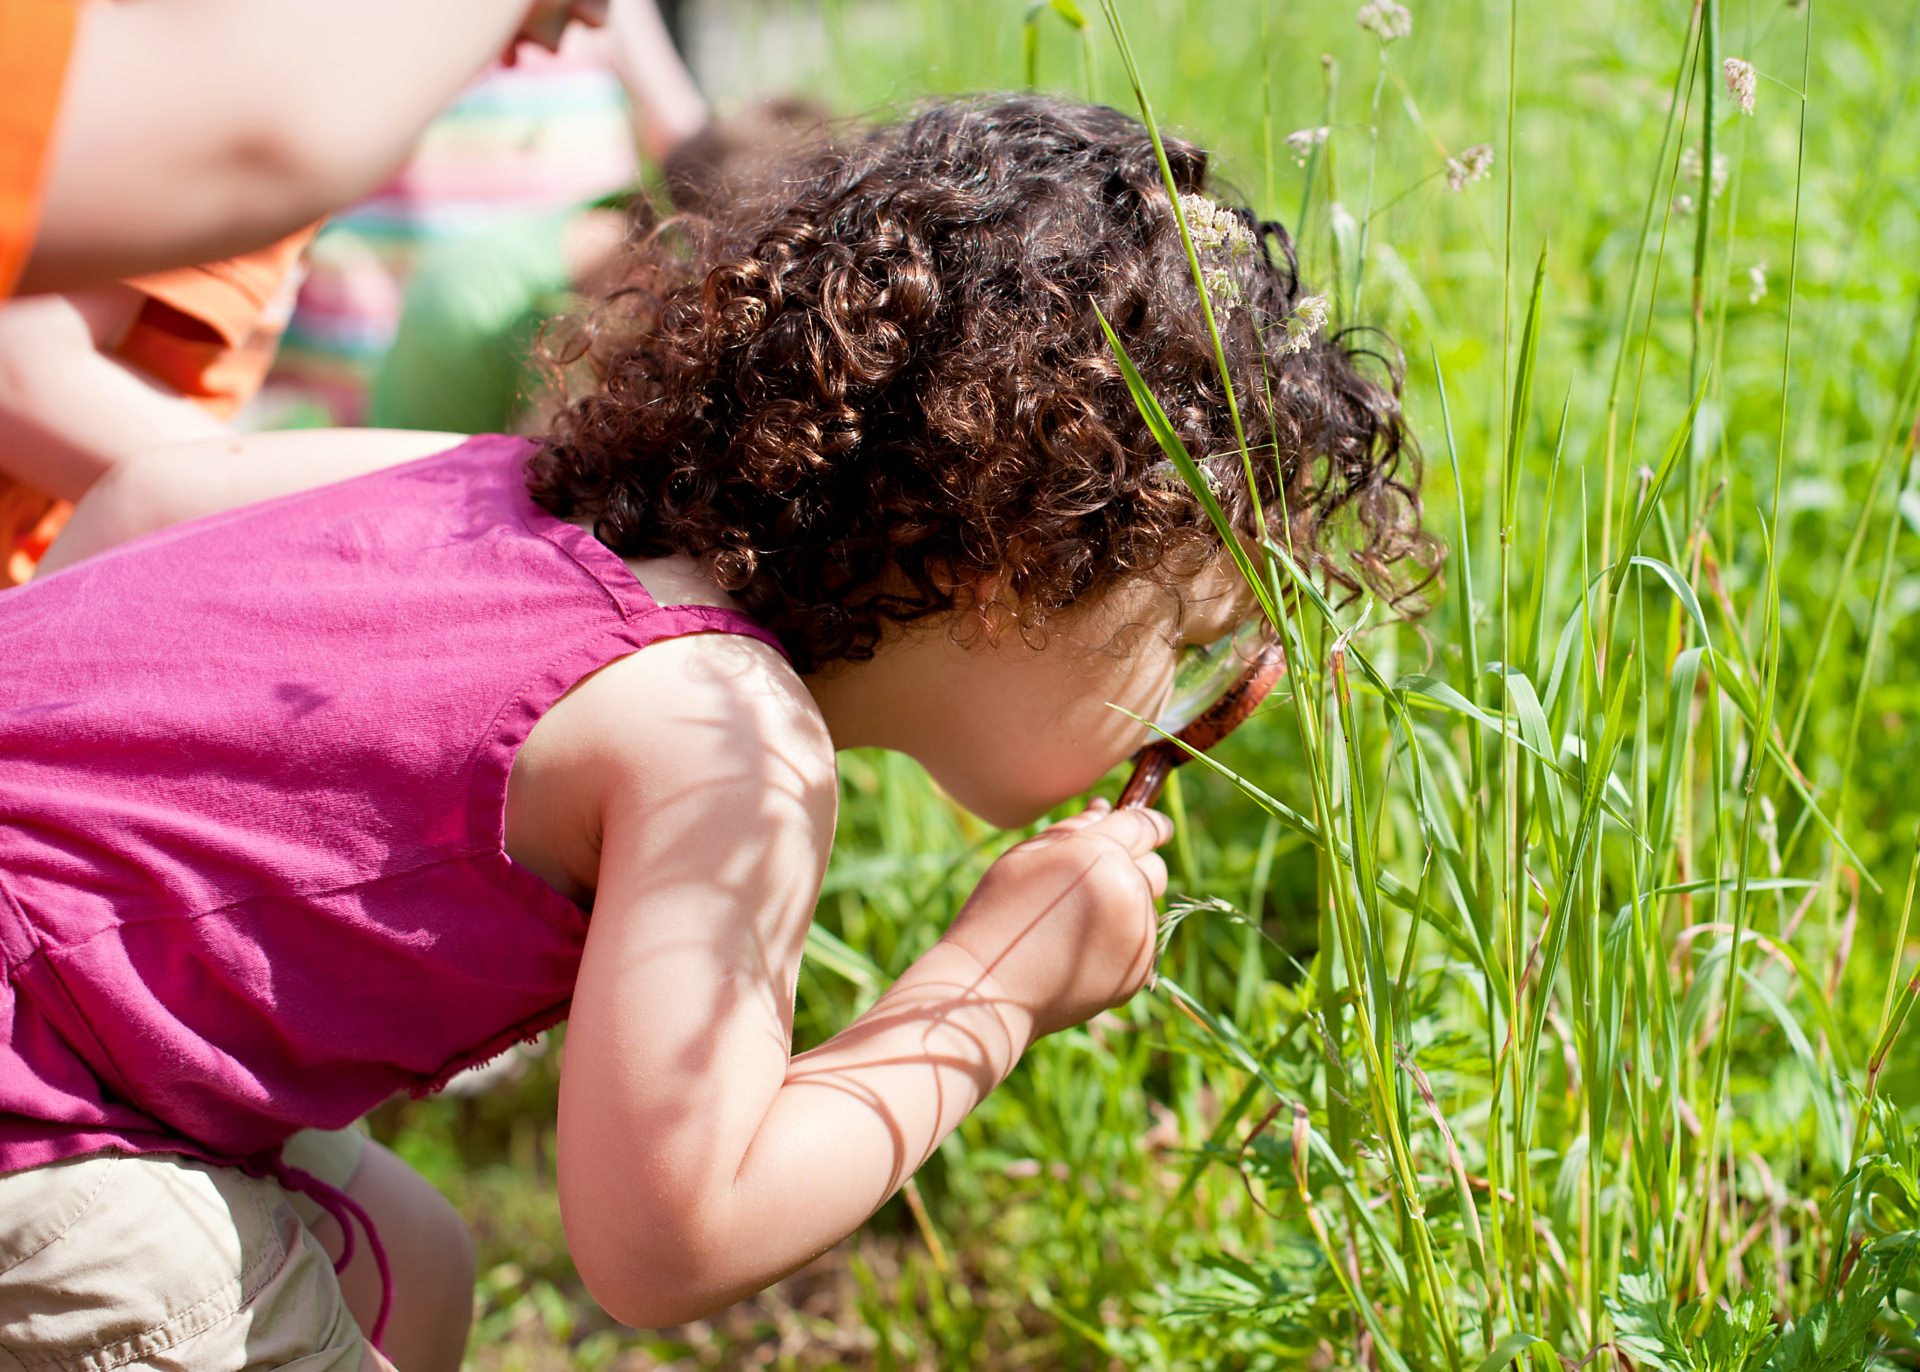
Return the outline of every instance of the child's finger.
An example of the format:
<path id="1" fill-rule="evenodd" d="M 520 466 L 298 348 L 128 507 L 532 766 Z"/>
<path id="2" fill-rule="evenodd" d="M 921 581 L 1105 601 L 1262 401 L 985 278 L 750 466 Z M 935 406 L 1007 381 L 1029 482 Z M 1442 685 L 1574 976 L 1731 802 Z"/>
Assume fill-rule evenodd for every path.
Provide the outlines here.
<path id="1" fill-rule="evenodd" d="M 1137 860 L 1173 838 L 1174 828 L 1171 819 L 1157 811 L 1148 809 L 1129 809 L 1105 814 L 1091 826 L 1097 828 L 1106 836 L 1121 844 Z"/>
<path id="2" fill-rule="evenodd" d="M 1165 895 L 1169 879 L 1168 869 L 1164 860 L 1157 852 L 1150 852 L 1135 859 L 1136 865 L 1148 881 L 1152 896 L 1157 899 Z"/>
<path id="3" fill-rule="evenodd" d="M 1097 798 L 1080 812 L 1060 820 L 1049 826 L 1046 832 L 1059 833 L 1073 833 L 1099 822 L 1112 811 L 1111 803 Z"/>

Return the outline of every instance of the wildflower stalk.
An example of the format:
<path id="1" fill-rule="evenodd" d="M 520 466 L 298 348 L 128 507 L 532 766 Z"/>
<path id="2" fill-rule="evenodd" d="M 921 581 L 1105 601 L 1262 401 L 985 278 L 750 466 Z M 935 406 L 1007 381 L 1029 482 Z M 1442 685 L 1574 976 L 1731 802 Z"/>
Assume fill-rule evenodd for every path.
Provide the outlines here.
<path id="1" fill-rule="evenodd" d="M 1645 317 L 1639 335 L 1639 363 L 1636 373 L 1632 408 L 1627 421 L 1623 466 L 1630 469 L 1637 439 L 1640 410 L 1645 393 L 1646 373 L 1652 351 L 1651 342 L 1660 282 L 1682 156 L 1676 151 L 1671 172 L 1666 172 L 1666 211 L 1662 216 L 1658 246 L 1652 255 L 1653 265 Z M 1704 0 L 1695 0 L 1688 30 L 1689 44 L 1684 48 L 1674 94 L 1676 111 L 1670 114 L 1670 131 L 1676 118 L 1681 142 L 1691 113 L 1700 41 L 1703 35 Z M 1630 497 L 1626 482 L 1622 483 L 1621 499 L 1623 522 Z M 1663 136 L 1661 170 L 1665 169 L 1667 139 Z M 1628 341 L 1623 336 L 1622 357 Z M 1615 401 L 1610 395 L 1610 411 Z M 1656 176 L 1655 193 L 1659 190 Z"/>
<path id="2" fill-rule="evenodd" d="M 1602 1229 L 1601 1198 L 1613 1089 L 1618 1063 L 1619 1020 L 1612 1012 L 1624 1002 L 1608 975 L 1615 972 L 1612 959 L 1604 954 L 1598 893 L 1600 853 L 1596 843 L 1593 856 L 1592 937 L 1593 970 L 1590 979 L 1597 992 L 1587 998 L 1589 1055 L 1593 1060 L 1586 1069 L 1588 1120 L 1586 1258 L 1589 1308 L 1588 1345 L 1597 1348 L 1605 1336 L 1606 1310 L 1602 1295 L 1607 1265 Z M 1591 626 L 1590 578 L 1586 566 L 1587 512 L 1582 501 L 1582 600 L 1580 612 L 1583 627 Z M 1636 740 L 1647 738 L 1646 705 L 1648 694 L 1643 682 L 1638 697 Z M 1579 677 L 1581 708 L 1585 714 L 1588 678 L 1584 670 Z M 1635 747 L 1635 759 L 1644 779 L 1646 749 Z M 1645 654 L 1638 659 L 1644 675 Z M 1599 1045 L 1608 1045 L 1604 1057 Z"/>
<path id="3" fill-rule="evenodd" d="M 1510 1008 L 1506 1050 L 1514 1076 L 1511 1110 L 1513 1131 L 1511 1160 L 1520 1231 L 1517 1250 L 1526 1254 L 1528 1271 L 1538 1272 L 1532 1212 L 1532 1189 L 1527 1172 L 1530 1153 L 1538 1028 L 1522 1029 L 1538 1021 L 1535 1005 L 1543 1007 L 1552 984 L 1551 971 L 1542 967 L 1537 1002 L 1529 993 L 1529 941 L 1527 935 L 1527 812 L 1522 800 L 1526 780 L 1516 737 L 1502 739 L 1503 841 L 1506 883 L 1507 941 Z M 1501 717 L 1503 733 L 1518 733 L 1511 723 L 1516 651 L 1511 599 L 1511 574 L 1518 527 L 1521 454 L 1530 417 L 1541 330 L 1547 251 L 1544 244 L 1536 266 L 1513 381 L 1511 411 L 1503 445 L 1501 539 Z"/>
<path id="4" fill-rule="evenodd" d="M 1302 251 L 1306 239 L 1313 184 L 1322 156 L 1326 158 L 1330 199 L 1338 197 L 1334 188 L 1334 168 L 1332 139 L 1330 135 L 1325 138 L 1317 140 L 1308 154 L 1302 187 L 1301 199 L 1294 231 L 1298 251 Z M 1322 56 L 1323 90 L 1324 94 L 1321 129 L 1332 130 L 1338 86 L 1338 64 L 1329 56 Z"/>
<path id="5" fill-rule="evenodd" d="M 1505 410 L 1509 397 L 1506 388 L 1511 348 L 1510 334 L 1512 302 L 1514 180 L 1516 163 L 1515 126 L 1517 95 L 1517 70 L 1518 0 L 1510 0 L 1507 78 L 1506 155 L 1504 169 L 1504 219 L 1502 253 L 1502 346 L 1501 359 L 1502 409 Z M 1503 474 L 1511 462 L 1509 447 L 1502 446 Z M 1508 651 L 1503 637 L 1503 655 Z M 1505 609 L 1503 604 L 1503 636 Z"/>
<path id="6" fill-rule="evenodd" d="M 1726 411 L 1722 399 L 1725 382 L 1724 358 L 1734 253 L 1744 177 L 1748 125 L 1742 120 L 1727 191 L 1727 207 L 1723 217 L 1724 229 L 1710 368 L 1717 379 L 1715 383 L 1716 409 L 1723 417 Z M 1723 418 L 1718 425 L 1716 448 L 1719 455 L 1726 498 L 1721 501 L 1723 527 L 1721 543 L 1723 556 L 1730 555 L 1734 541 L 1732 488 L 1733 484 L 1733 456 L 1729 438 L 1730 426 Z M 1748 0 L 1745 49 L 1752 51 L 1755 25 L 1754 9 L 1757 0 Z M 1698 588 L 1698 572 L 1689 570 L 1689 582 Z M 1763 285 L 1764 264 L 1758 264 Z"/>
<path id="7" fill-rule="evenodd" d="M 1805 31 L 1793 222 L 1790 238 L 1785 335 L 1782 354 L 1780 414 L 1774 467 L 1771 517 L 1763 527 L 1766 551 L 1761 648 L 1764 662 L 1761 704 L 1752 728 L 1738 856 L 1737 884 L 1718 1039 L 1709 1084 L 1708 1110 L 1703 1114 L 1702 1183 L 1697 1203 L 1700 1216 L 1696 1231 L 1695 1262 L 1702 1261 L 1710 1237 L 1705 1219 L 1715 1163 L 1718 1117 L 1725 1099 L 1734 1028 L 1740 1001 L 1740 965 L 1748 920 L 1754 820 L 1758 805 L 1758 781 L 1770 758 L 1766 743 L 1772 736 L 1780 654 L 1779 571 L 1777 536 L 1790 413 L 1789 390 L 1810 77 L 1814 0 L 1806 0 Z M 1711 1301 L 1703 1301 L 1695 1332 L 1704 1327 L 1704 1317 L 1712 1311 Z"/>
<path id="8" fill-rule="evenodd" d="M 1719 66 L 1717 44 L 1717 0 L 1705 0 L 1702 11 L 1702 36 L 1700 46 L 1702 106 L 1702 129 L 1700 145 L 1700 173 L 1691 279 L 1690 340 L 1688 383 L 1689 394 L 1697 387 L 1700 376 L 1707 250 L 1712 220 L 1715 143 L 1715 79 Z M 1700 504 L 1699 476 L 1693 453 L 1697 444 L 1689 447 L 1684 482 L 1686 517 L 1690 525 Z"/>
<path id="9" fill-rule="evenodd" d="M 1604 452 L 1604 482 L 1601 517 L 1602 521 L 1599 561 L 1604 567 L 1612 558 L 1612 526 L 1617 440 L 1619 393 L 1624 374 L 1624 364 L 1633 338 L 1632 317 L 1647 258 L 1647 240 L 1675 125 L 1682 106 L 1682 84 L 1690 75 L 1696 28 L 1701 18 L 1701 0 L 1695 0 L 1683 39 L 1681 60 L 1677 66 L 1665 122 L 1632 259 L 1626 295 L 1623 303 L 1620 338 L 1610 376 L 1603 430 Z M 1650 302 L 1648 329 L 1652 325 Z"/>
<path id="10" fill-rule="evenodd" d="M 1387 40 L 1378 43 L 1378 71 L 1370 102 L 1366 190 L 1359 225 L 1359 234 L 1351 297 L 1343 317 L 1347 320 L 1357 320 L 1361 297 L 1374 207 L 1379 137 L 1380 106 L 1387 79 L 1390 61 Z"/>
<path id="11" fill-rule="evenodd" d="M 1503 917 L 1507 1022 L 1489 1111 L 1489 1148 L 1492 1152 L 1502 1118 L 1499 1080 L 1511 1072 L 1510 1137 L 1508 1144 L 1509 1187 L 1516 1198 L 1509 1251 L 1526 1257 L 1523 1271 L 1509 1272 L 1506 1283 L 1511 1299 L 1510 1319 L 1519 1322 L 1523 1272 L 1534 1272 L 1530 1211 L 1531 1189 L 1526 1180 L 1527 1148 L 1523 1105 L 1530 1079 L 1514 1052 L 1518 1027 L 1523 1021 L 1525 939 L 1524 832 L 1520 818 L 1517 746 L 1512 737 L 1511 695 L 1504 677 L 1512 662 L 1511 605 L 1511 566 L 1518 473 L 1515 426 L 1501 428 L 1500 562 L 1498 587 L 1501 670 L 1498 705 L 1500 725 L 1498 839 L 1489 852 L 1497 908 Z M 1508 60 L 1502 263 L 1501 358 L 1502 413 L 1512 404 L 1519 408 L 1510 391 L 1513 219 L 1516 144 L 1518 0 L 1510 0 Z M 1490 1177 L 1500 1175 L 1489 1158 Z"/>
<path id="12" fill-rule="evenodd" d="M 1276 161 L 1273 108 L 1274 94 L 1272 59 L 1271 0 L 1260 0 L 1260 36 L 1262 71 L 1262 145 L 1265 168 L 1265 195 L 1262 211 L 1268 215 L 1277 214 Z"/>

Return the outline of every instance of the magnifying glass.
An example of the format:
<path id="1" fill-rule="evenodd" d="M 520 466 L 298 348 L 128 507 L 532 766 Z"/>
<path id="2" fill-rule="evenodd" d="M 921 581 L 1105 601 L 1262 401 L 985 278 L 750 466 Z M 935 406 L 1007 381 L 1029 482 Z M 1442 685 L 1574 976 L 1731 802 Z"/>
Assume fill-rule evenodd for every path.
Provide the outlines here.
<path id="1" fill-rule="evenodd" d="M 1191 759 L 1188 750 L 1206 752 L 1252 715 L 1278 682 L 1285 669 L 1284 653 L 1264 620 L 1256 617 L 1238 631 L 1213 644 L 1184 650 L 1176 667 L 1174 685 L 1165 709 L 1155 724 L 1173 738 L 1158 738 L 1136 753 L 1133 771 L 1116 804 L 1116 809 L 1149 807 L 1156 801 L 1171 771 Z"/>

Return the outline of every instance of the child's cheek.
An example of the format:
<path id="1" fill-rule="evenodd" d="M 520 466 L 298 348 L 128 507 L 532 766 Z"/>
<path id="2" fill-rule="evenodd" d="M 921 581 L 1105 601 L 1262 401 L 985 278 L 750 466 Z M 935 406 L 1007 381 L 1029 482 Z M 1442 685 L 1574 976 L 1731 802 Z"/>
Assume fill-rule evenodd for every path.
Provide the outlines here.
<path id="1" fill-rule="evenodd" d="M 1028 750 L 1020 770 L 1033 818 L 1093 789 L 1115 768 L 1126 762 L 1147 739 L 1148 730 L 1116 710 L 1104 709 L 1103 727 L 1073 740 L 1055 739 Z"/>
<path id="2" fill-rule="evenodd" d="M 958 803 L 987 822 L 1002 828 L 1021 828 L 1096 785 L 1111 767 L 1105 756 L 1062 744 L 1060 738 L 1022 737 L 1010 731 L 993 745 L 950 755 L 945 766 L 930 766 L 935 781 Z"/>

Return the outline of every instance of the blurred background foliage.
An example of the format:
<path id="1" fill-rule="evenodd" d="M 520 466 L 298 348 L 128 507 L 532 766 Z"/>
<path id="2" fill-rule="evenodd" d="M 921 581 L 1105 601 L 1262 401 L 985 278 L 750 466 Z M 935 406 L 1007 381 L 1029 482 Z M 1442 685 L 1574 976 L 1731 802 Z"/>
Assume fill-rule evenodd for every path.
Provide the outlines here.
<path id="1" fill-rule="evenodd" d="M 1146 85 L 1164 122 L 1213 148 L 1233 194 L 1296 231 L 1305 277 L 1337 295 L 1345 321 L 1382 328 L 1405 360 L 1407 410 L 1427 455 L 1428 519 L 1454 548 L 1473 545 L 1476 604 L 1494 604 L 1504 380 L 1535 254 L 1549 243 L 1536 403 L 1521 470 L 1514 600 L 1566 610 L 1580 600 L 1582 539 L 1557 532 L 1598 523 L 1607 496 L 1605 416 L 1636 246 L 1692 6 L 1685 0 L 1533 0 L 1516 8 L 1489 0 L 1409 0 L 1413 31 L 1382 54 L 1346 0 L 1121 0 Z M 563 1037 L 508 1064 L 484 1093 L 388 1105 L 370 1125 L 460 1204 L 480 1239 L 482 1275 L 470 1361 L 476 1367 L 1351 1367 L 1378 1356 L 1315 1290 L 1330 1285 L 1319 1255 L 1236 1167 L 1273 1140 L 1230 1109 L 1249 1079 L 1167 995 L 1147 992 L 1124 1010 L 1044 1041 L 896 1201 L 814 1267 L 716 1320 L 668 1332 L 621 1329 L 595 1310 L 569 1266 L 552 1186 L 554 1100 Z M 1825 987 L 1856 1067 L 1874 1040 L 1920 808 L 1920 502 L 1900 460 L 1873 486 L 1879 448 L 1913 420 L 1898 409 L 1920 311 L 1920 140 L 1912 89 L 1920 6 L 1816 0 L 1803 162 L 1797 96 L 1807 9 L 1778 0 L 1719 0 L 1720 46 L 1761 73 L 1752 118 L 1720 96 L 1715 133 L 1727 166 L 1706 245 L 1707 322 L 1725 321 L 1690 454 L 1700 502 L 1713 501 L 1713 574 L 1730 607 L 1754 605 L 1767 561 L 1760 517 L 1771 506 L 1799 164 L 1798 279 L 1779 520 L 1782 719 L 1805 699 L 1800 763 L 1829 806 L 1851 756 L 1851 782 L 1835 816 L 1863 865 L 1831 864 L 1819 829 L 1769 805 L 1759 835 L 1775 871 L 1835 875 L 1800 921 L 1794 942 Z M 688 11 L 695 70 L 723 108 L 764 94 L 811 92 L 843 114 L 886 113 L 932 95 L 1024 85 L 1133 105 L 1096 10 L 1004 0 L 713 0 Z M 840 830 L 818 921 L 837 942 L 802 971 L 796 1047 L 819 1043 L 933 940 L 992 858 L 1015 840 L 960 813 L 903 757 L 845 755 Z M 1181 827 L 1169 859 L 1177 895 L 1221 897 L 1258 926 L 1191 918 L 1174 935 L 1164 969 L 1206 1006 L 1244 1027 L 1285 1022 L 1322 938 L 1315 850 L 1224 780 L 1194 767 L 1166 800 Z M 1690 301 L 1699 180 L 1660 189 L 1633 328 L 1649 345 L 1630 355 L 1618 432 L 1626 471 L 1654 464 L 1715 353 L 1696 354 Z M 1748 1190 L 1797 1186 L 1764 1159 L 1813 1158 L 1807 1080 L 1778 1070 L 1783 1045 L 1759 1023 L 1737 1046 L 1730 1092 Z M 1428 619 L 1370 630 L 1366 647 L 1388 681 L 1412 671 L 1461 682 L 1456 561 Z M 1282 796 L 1298 792 L 1299 743 L 1276 707 L 1221 748 L 1224 763 Z M 1443 1012 L 1436 982 L 1420 1057 L 1429 1071 L 1487 1075 L 1483 1041 Z M 1899 1046 L 1881 1084 L 1901 1109 L 1920 1107 L 1920 1055 Z M 1494 175 L 1452 191 L 1446 158 L 1491 143 Z M 1544 519 L 1547 474 L 1564 404 L 1569 417 L 1555 525 Z M 1434 360 L 1446 375 L 1463 489 L 1456 492 L 1442 431 Z M 1323 125 L 1331 132 L 1307 175 L 1284 138 Z M 1760 928 L 1785 926 L 1795 892 L 1761 897 Z M 1386 860 L 1405 864 L 1402 823 L 1381 826 Z M 1864 550 L 1841 582 L 1841 558 L 1864 520 Z M 1514 41 L 1513 140 L 1507 141 L 1508 42 Z M 1879 611 L 1874 606 L 1884 546 L 1894 557 Z M 1562 1158 L 1549 1146 L 1535 1164 L 1550 1178 Z M 1822 616 L 1837 596 L 1835 627 L 1821 647 Z M 1571 1092 L 1572 1066 L 1539 1089 Z M 1868 634 L 1881 638 L 1863 681 Z"/>

